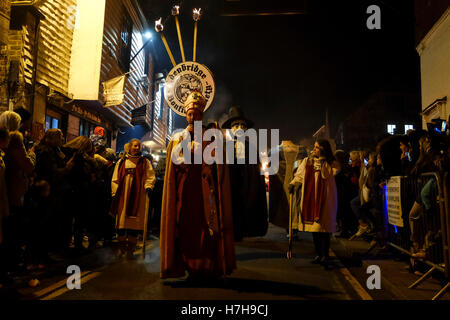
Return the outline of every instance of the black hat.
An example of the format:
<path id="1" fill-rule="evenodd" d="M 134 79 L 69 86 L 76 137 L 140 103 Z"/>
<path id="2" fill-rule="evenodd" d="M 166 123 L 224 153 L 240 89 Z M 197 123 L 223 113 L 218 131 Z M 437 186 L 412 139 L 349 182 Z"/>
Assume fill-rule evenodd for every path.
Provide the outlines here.
<path id="1" fill-rule="evenodd" d="M 245 117 L 240 107 L 234 106 L 229 109 L 229 115 L 227 120 L 223 123 L 222 128 L 226 129 L 230 129 L 231 127 L 232 122 L 236 120 L 242 120 L 246 122 L 247 129 L 253 127 L 254 123 L 250 120 Z"/>

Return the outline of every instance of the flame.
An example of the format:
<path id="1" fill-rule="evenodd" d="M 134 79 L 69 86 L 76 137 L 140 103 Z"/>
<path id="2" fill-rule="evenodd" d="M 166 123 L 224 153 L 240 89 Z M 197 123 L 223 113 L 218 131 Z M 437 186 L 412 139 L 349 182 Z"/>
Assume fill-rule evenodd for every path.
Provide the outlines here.
<path id="1" fill-rule="evenodd" d="M 193 17 L 194 21 L 196 21 L 200 20 L 201 12 L 201 8 L 197 9 L 194 8 L 193 11 Z"/>
<path id="2" fill-rule="evenodd" d="M 161 19 L 155 21 L 155 30 L 158 32 L 162 32 L 163 30 L 163 26 L 161 22 L 162 20 L 162 18 L 159 18 Z"/>
<path id="3" fill-rule="evenodd" d="M 173 5 L 172 11 L 172 15 L 175 16 L 179 15 L 179 8 L 181 8 L 177 5 L 175 5 L 174 7 Z"/>

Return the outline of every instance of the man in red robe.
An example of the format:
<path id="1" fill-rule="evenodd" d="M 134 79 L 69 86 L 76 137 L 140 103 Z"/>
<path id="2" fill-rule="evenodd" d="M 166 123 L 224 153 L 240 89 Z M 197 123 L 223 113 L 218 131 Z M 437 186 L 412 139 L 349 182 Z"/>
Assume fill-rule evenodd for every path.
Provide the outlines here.
<path id="1" fill-rule="evenodd" d="M 189 141 L 189 136 L 193 142 L 194 121 L 201 121 L 206 104 L 205 98 L 198 91 L 192 91 L 185 102 L 186 117 L 189 125 L 184 131 L 174 136 L 168 145 L 162 204 L 160 246 L 161 252 L 161 278 L 173 278 L 185 276 L 185 271 L 189 273 L 189 278 L 216 278 L 230 274 L 236 266 L 234 247 L 230 187 L 228 169 L 225 165 L 217 164 L 207 165 L 204 160 L 199 164 L 193 163 L 189 164 L 184 161 L 179 161 L 182 157 L 178 151 L 173 154 L 172 150 L 185 140 Z M 202 154 L 209 142 L 202 142 L 200 147 Z M 190 151 L 193 160 L 194 147 Z"/>

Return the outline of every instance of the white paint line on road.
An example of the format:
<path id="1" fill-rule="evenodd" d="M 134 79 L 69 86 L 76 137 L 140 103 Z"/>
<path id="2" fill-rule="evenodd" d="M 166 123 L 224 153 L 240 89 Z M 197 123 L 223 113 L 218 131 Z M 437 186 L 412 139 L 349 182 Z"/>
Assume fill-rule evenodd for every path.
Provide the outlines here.
<path id="1" fill-rule="evenodd" d="M 339 268 L 340 272 L 341 272 L 352 287 L 358 294 L 362 299 L 363 300 L 373 300 L 373 299 L 370 295 L 359 282 L 344 265 L 342 268 Z M 330 249 L 330 256 L 336 257 L 335 253 Z"/>
<path id="2" fill-rule="evenodd" d="M 37 299 L 38 299 L 50 293 L 51 294 L 39 300 L 49 300 L 63 294 L 68 291 L 66 286 L 67 278 L 60 281 L 36 292 L 32 295 Z M 101 274 L 101 272 L 96 272 L 90 273 L 93 271 L 85 271 L 81 273 L 81 282 L 82 284 L 94 278 L 95 278 Z M 152 244 L 149 240 L 145 245 L 147 251 L 152 248 Z M 133 255 L 137 256 L 142 254 L 142 247 L 136 251 Z M 55 291 L 52 293 L 50 292 Z"/>
<path id="3" fill-rule="evenodd" d="M 63 294 L 69 291 L 71 291 L 66 287 L 64 287 L 60 289 L 41 299 L 39 300 L 50 300 Z M 83 284 L 90 280 L 95 278 L 99 276 L 102 273 L 100 272 L 94 272 L 90 274 L 89 274 L 81 279 L 81 284 Z"/>
<path id="4" fill-rule="evenodd" d="M 32 294 L 37 298 L 39 298 L 61 287 L 66 285 L 67 279 L 64 279 L 50 286 L 40 290 Z M 81 273 L 81 277 L 82 277 L 91 272 L 92 271 L 85 271 Z"/>

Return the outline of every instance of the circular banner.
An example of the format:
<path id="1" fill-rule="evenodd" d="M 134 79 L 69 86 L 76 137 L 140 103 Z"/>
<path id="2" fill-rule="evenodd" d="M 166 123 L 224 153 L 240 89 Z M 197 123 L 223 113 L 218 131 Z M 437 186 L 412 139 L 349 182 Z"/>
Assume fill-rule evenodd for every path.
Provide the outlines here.
<path id="1" fill-rule="evenodd" d="M 205 112 L 209 107 L 214 99 L 215 91 L 215 83 L 211 71 L 204 65 L 194 62 L 183 62 L 175 66 L 167 75 L 164 90 L 165 99 L 172 110 L 180 116 L 185 116 L 184 102 L 192 90 L 197 90 L 202 93 L 206 100 Z"/>

